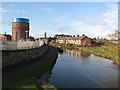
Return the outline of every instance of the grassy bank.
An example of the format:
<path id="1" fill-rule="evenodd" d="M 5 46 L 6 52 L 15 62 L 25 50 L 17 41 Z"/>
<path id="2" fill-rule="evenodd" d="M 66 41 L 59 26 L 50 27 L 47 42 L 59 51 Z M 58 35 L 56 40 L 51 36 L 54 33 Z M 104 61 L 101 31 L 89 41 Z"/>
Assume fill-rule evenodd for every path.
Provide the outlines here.
<path id="1" fill-rule="evenodd" d="M 106 42 L 105 45 L 104 45 L 100 47 L 78 47 L 75 45 L 66 44 L 64 43 L 65 44 L 54 43 L 50 43 L 50 45 L 57 46 L 63 46 L 63 48 L 68 49 L 81 49 L 92 53 L 98 56 L 103 57 L 109 59 L 113 61 L 113 63 L 120 65 L 119 56 L 120 56 L 120 52 L 118 52 L 118 45 L 115 44 L 110 42 Z"/>
<path id="2" fill-rule="evenodd" d="M 120 65 L 120 62 L 118 60 L 118 50 L 114 48 L 109 48 L 106 46 L 103 46 L 99 47 L 81 47 L 80 49 L 90 52 L 98 56 L 103 57 L 109 59 L 113 61 L 113 63 Z"/>
<path id="3" fill-rule="evenodd" d="M 120 45 L 110 42 L 112 41 L 109 41 L 105 42 L 105 44 L 103 46 L 99 47 L 83 47 L 80 49 L 88 51 L 98 56 L 99 56 L 112 60 L 114 64 L 120 65 L 120 59 L 119 55 L 120 57 L 120 52 L 118 50 L 120 46 Z"/>
<path id="4" fill-rule="evenodd" d="M 50 42 L 49 45 L 56 46 L 62 46 L 64 50 L 65 49 L 70 49 L 68 50 L 76 49 L 78 47 L 76 45 L 63 43 L 59 44 L 61 43 L 54 43 Z"/>
<path id="5" fill-rule="evenodd" d="M 31 69 L 26 71 L 23 73 L 19 75 L 8 79 L 3 81 L 3 88 L 36 88 L 36 90 L 38 90 L 36 87 L 35 83 L 38 82 L 34 79 L 32 79 L 42 75 L 46 72 L 50 71 L 50 70 L 53 65 L 53 64 L 55 61 L 58 55 L 57 50 L 55 50 L 54 55 L 53 55 L 40 65 L 37 66 Z M 44 88 L 51 88 L 55 89 L 56 88 L 49 83 L 46 82 L 42 84 L 41 87 Z"/>

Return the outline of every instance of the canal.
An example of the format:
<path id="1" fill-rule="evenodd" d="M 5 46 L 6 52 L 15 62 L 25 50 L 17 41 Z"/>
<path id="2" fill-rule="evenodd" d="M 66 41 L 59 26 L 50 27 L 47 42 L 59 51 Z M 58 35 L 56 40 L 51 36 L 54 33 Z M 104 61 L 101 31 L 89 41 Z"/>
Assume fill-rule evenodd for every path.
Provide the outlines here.
<path id="1" fill-rule="evenodd" d="M 58 58 L 55 65 L 54 66 L 51 72 L 50 79 L 49 77 L 49 82 L 57 88 L 118 88 L 118 66 L 112 63 L 112 61 L 101 57 L 96 56 L 90 53 L 80 50 L 67 50 L 64 52 L 59 54 Z"/>

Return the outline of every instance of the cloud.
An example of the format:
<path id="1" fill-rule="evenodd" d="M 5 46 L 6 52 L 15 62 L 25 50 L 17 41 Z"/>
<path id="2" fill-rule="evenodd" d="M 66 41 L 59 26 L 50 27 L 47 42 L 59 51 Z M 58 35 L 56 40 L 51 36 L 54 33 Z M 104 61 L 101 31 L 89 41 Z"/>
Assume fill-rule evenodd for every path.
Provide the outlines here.
<path id="1" fill-rule="evenodd" d="M 10 26 L 11 24 L 11 20 L 4 20 L 1 16 L 0 19 L 0 23 L 1 25 L 5 25 Z"/>
<path id="2" fill-rule="evenodd" d="M 40 7 L 40 10 L 49 12 L 53 11 L 52 8 L 44 7 Z"/>
<path id="3" fill-rule="evenodd" d="M 11 11 L 9 10 L 4 8 L 0 8 L 0 12 L 4 13 L 9 12 Z"/>
<path id="4" fill-rule="evenodd" d="M 11 20 L 6 20 L 0 19 L 0 24 L 3 25 L 12 26 L 11 25 Z M 7 26 L 5 26 L 5 27 L 6 27 Z"/>
<path id="5" fill-rule="evenodd" d="M 40 37 L 42 35 L 39 33 L 30 33 L 30 36 L 36 37 Z"/>
<path id="6" fill-rule="evenodd" d="M 3 13 L 12 13 L 10 12 L 14 13 L 18 13 L 23 12 L 21 13 L 26 13 L 28 11 L 22 10 L 13 10 L 2 8 L 0 8 L 0 12 Z M 0 24 L 5 25 L 9 25 L 10 27 L 11 23 L 11 20 L 5 20 L 1 18 L 3 17 L 0 17 Z"/>
<path id="7" fill-rule="evenodd" d="M 102 25 L 100 25 L 100 28 L 99 28 L 100 30 L 98 32 L 103 34 L 101 36 L 105 35 L 104 36 L 107 36 L 107 34 L 112 33 L 112 31 L 114 31 L 115 29 L 118 29 L 118 5 L 115 5 L 115 4 L 110 4 L 110 5 L 108 5 L 108 8 L 106 12 L 102 14 L 103 15 L 103 18 L 101 22 L 102 23 Z M 97 27 L 96 28 L 97 28 Z M 101 28 L 101 29 L 100 28 Z"/>
<path id="8" fill-rule="evenodd" d="M 0 20 L 2 20 L 2 17 L 0 17 Z"/>
<path id="9" fill-rule="evenodd" d="M 9 4 L 10 7 L 15 7 L 15 4 Z"/>
<path id="10" fill-rule="evenodd" d="M 71 26 L 78 26 L 84 24 L 84 22 L 80 21 L 75 22 L 71 23 Z"/>
<path id="11" fill-rule="evenodd" d="M 12 26 L 11 25 L 11 20 L 2 20 L 1 24 L 4 25 Z"/>
<path id="12" fill-rule="evenodd" d="M 62 26 L 58 28 L 57 29 L 58 33 L 60 31 L 61 33 L 61 30 L 63 34 L 64 33 L 69 30 L 71 30 L 71 26 L 69 25 L 65 26 Z"/>
<path id="13" fill-rule="evenodd" d="M 3 13 L 10 13 L 10 12 L 14 13 L 18 13 L 23 12 L 21 13 L 26 13 L 28 11 L 22 10 L 13 10 L 2 8 L 0 8 L 0 12 Z"/>
<path id="14" fill-rule="evenodd" d="M 59 24 L 63 22 L 67 17 L 68 16 L 58 16 L 60 17 L 52 18 L 48 18 L 49 24 Z"/>
<path id="15" fill-rule="evenodd" d="M 107 12 L 102 14 L 104 15 L 102 16 L 106 16 L 105 17 L 113 19 L 114 17 L 116 19 L 118 15 L 118 5 L 113 4 L 109 4 L 108 7 Z"/>
<path id="16" fill-rule="evenodd" d="M 21 13 L 19 12 L 23 13 L 26 13 L 28 11 L 22 10 L 16 10 L 12 12 L 17 13 Z"/>
<path id="17" fill-rule="evenodd" d="M 118 29 L 118 6 L 115 4 L 109 4 L 107 8 L 106 12 L 101 14 L 102 18 L 100 19 L 88 17 L 86 17 L 86 19 L 82 21 L 84 24 L 84 26 L 89 27 L 88 29 L 86 27 L 85 33 L 86 32 L 93 33 L 93 36 L 98 37 L 98 36 L 101 37 L 107 37 L 107 33 L 108 34 L 112 33 L 115 29 Z M 90 27 L 92 30 L 89 29 Z"/>
<path id="18" fill-rule="evenodd" d="M 53 25 L 56 27 L 52 27 L 52 30 L 50 30 L 50 28 L 49 27 L 40 29 L 41 31 L 45 31 L 49 34 L 47 35 L 52 35 L 52 36 L 56 34 L 69 34 L 73 35 L 73 34 L 77 35 L 77 34 L 81 35 L 83 34 L 88 35 L 88 36 L 93 38 L 94 37 L 101 37 L 105 38 L 103 37 L 107 38 L 107 34 L 109 34 L 113 32 L 114 30 L 118 28 L 118 8 L 116 7 L 119 7 L 115 4 L 109 4 L 107 7 L 106 11 L 103 13 L 101 13 L 101 18 L 85 17 L 84 20 L 73 20 L 69 22 L 66 24 L 65 25 L 65 21 L 67 17 L 68 16 L 64 16 L 53 18 L 48 18 L 48 19 L 50 23 L 49 25 Z M 54 33 L 52 32 L 51 31 L 54 31 Z"/>
<path id="19" fill-rule="evenodd" d="M 38 28 L 36 28 L 36 31 L 40 31 L 39 32 L 35 32 L 35 30 L 33 30 L 33 32 L 31 31 L 30 35 L 34 36 L 36 38 L 40 37 L 44 37 L 44 33 L 46 32 L 48 37 L 49 36 L 53 36 L 53 32 L 50 31 L 54 31 L 52 29 L 44 27 L 43 25 L 43 27 L 41 26 Z"/>
<path id="20" fill-rule="evenodd" d="M 84 17 L 84 19 L 70 20 L 70 21 L 66 23 L 67 19 L 68 20 L 67 16 L 61 16 L 52 18 L 48 18 L 49 25 L 47 22 L 46 27 L 44 25 L 37 29 L 41 32 L 35 33 L 33 33 L 33 36 L 38 37 L 44 36 L 44 32 L 47 32 L 47 35 L 50 36 L 54 36 L 56 34 L 63 34 L 78 35 L 78 34 L 80 35 L 84 34 L 88 36 L 93 38 L 96 37 L 107 38 L 107 34 L 109 34 L 113 32 L 114 30 L 118 28 L 118 9 L 116 4 L 109 4 L 107 7 L 105 12 L 103 13 L 101 13 L 101 18 L 91 17 Z"/>

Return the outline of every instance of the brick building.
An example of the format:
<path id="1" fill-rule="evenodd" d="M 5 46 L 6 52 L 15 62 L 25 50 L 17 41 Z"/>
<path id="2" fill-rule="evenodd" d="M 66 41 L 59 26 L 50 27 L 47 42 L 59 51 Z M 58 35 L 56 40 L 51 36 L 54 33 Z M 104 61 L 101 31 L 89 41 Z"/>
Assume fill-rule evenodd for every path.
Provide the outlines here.
<path id="1" fill-rule="evenodd" d="M 46 41 L 48 39 L 44 38 L 35 38 L 35 41 Z"/>
<path id="2" fill-rule="evenodd" d="M 53 37 L 58 38 L 68 37 L 72 37 L 72 35 L 71 35 L 59 34 L 60 35 L 57 34 Z"/>
<path id="3" fill-rule="evenodd" d="M 13 19 L 12 20 L 12 40 L 17 40 L 15 41 L 23 39 L 28 39 L 29 37 L 29 19 L 21 18 L 15 18 Z"/>
<path id="4" fill-rule="evenodd" d="M 46 32 L 44 32 L 44 37 L 39 38 L 35 38 L 35 41 L 47 41 L 48 40 Z"/>
<path id="5" fill-rule="evenodd" d="M 86 46 L 91 45 L 92 40 L 90 40 L 92 39 L 84 35 L 82 36 L 76 35 L 78 36 L 72 35 L 74 36 L 69 35 L 65 36 L 67 35 L 55 35 L 56 38 L 58 38 L 54 41 L 60 43 L 64 43 L 65 42 L 66 43 L 73 44 L 81 46 Z"/>
<path id="6" fill-rule="evenodd" d="M 11 38 L 12 36 L 8 34 L 0 34 L 0 40 L 11 41 Z"/>

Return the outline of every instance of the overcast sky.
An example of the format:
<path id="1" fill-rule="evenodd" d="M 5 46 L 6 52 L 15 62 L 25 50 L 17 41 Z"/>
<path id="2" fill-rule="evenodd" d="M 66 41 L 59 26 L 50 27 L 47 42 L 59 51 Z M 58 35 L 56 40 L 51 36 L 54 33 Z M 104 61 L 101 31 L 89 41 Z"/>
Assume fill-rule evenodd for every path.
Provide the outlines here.
<path id="1" fill-rule="evenodd" d="M 118 3 L 116 2 L 43 2 L 3 2 L 2 5 L 2 7 L 0 7 L 0 12 L 2 13 L 2 17 L 0 17 L 0 22 L 1 20 L 2 22 L 2 32 L 0 32 L 1 33 L 7 32 L 7 33 L 11 34 L 12 30 L 11 29 L 11 22 L 12 18 L 16 18 L 21 17 L 21 15 L 20 11 L 22 11 L 22 17 L 30 19 L 30 35 L 34 36 L 35 37 L 42 37 L 46 31 L 47 35 L 48 36 L 53 36 L 56 34 L 63 34 L 76 35 L 80 35 L 84 34 L 90 37 L 98 37 L 107 38 L 107 34 L 112 33 L 113 33 L 114 30 L 118 28 Z"/>

